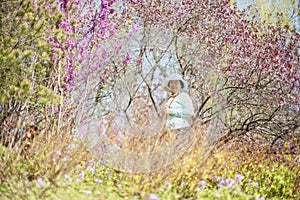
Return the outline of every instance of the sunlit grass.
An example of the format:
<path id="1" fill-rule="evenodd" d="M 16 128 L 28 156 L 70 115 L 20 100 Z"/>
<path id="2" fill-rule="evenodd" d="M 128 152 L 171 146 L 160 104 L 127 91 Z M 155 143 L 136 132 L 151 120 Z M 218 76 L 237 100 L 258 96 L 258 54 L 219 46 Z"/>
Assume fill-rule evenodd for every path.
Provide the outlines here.
<path id="1" fill-rule="evenodd" d="M 195 140 L 192 146 L 183 156 L 167 166 L 159 170 L 147 173 L 132 173 L 124 172 L 105 166 L 95 158 L 81 142 L 66 134 L 62 137 L 52 137 L 49 143 L 40 138 L 36 138 L 25 156 L 5 147 L 0 148 L 1 159 L 0 170 L 1 175 L 0 198 L 5 199 L 152 199 L 256 199 L 295 199 L 300 196 L 299 179 L 300 166 L 294 162 L 294 156 L 283 154 L 271 154 L 264 147 L 237 141 L 233 142 L 218 149 L 213 149 L 213 144 L 207 144 L 202 130 L 200 126 L 196 130 L 192 130 Z M 137 143 L 126 146 L 132 149 Z"/>

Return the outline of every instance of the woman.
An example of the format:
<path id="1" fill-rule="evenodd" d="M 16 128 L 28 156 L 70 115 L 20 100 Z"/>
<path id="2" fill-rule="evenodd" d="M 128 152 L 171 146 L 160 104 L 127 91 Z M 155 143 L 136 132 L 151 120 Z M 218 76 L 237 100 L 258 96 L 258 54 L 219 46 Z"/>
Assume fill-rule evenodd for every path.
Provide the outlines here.
<path id="1" fill-rule="evenodd" d="M 189 138 L 190 125 L 188 119 L 193 116 L 194 112 L 193 105 L 192 101 L 189 95 L 183 91 L 187 89 L 187 82 L 181 78 L 180 74 L 174 74 L 166 79 L 163 83 L 163 87 L 169 94 L 169 99 L 165 105 L 164 112 L 166 118 L 166 122 L 165 127 L 169 130 L 176 133 L 176 138 L 181 137 L 185 135 Z"/>

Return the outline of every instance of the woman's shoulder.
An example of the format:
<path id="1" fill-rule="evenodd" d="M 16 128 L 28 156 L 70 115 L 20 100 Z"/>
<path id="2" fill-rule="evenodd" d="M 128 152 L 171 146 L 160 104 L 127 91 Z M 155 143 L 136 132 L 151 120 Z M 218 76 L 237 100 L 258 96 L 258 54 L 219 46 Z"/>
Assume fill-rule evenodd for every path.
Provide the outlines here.
<path id="1" fill-rule="evenodd" d="M 189 94 L 183 91 L 179 93 L 178 96 L 185 97 L 190 97 Z"/>
<path id="2" fill-rule="evenodd" d="M 178 98 L 183 100 L 187 99 L 191 99 L 190 95 L 188 93 L 184 92 L 181 92 L 178 94 Z"/>

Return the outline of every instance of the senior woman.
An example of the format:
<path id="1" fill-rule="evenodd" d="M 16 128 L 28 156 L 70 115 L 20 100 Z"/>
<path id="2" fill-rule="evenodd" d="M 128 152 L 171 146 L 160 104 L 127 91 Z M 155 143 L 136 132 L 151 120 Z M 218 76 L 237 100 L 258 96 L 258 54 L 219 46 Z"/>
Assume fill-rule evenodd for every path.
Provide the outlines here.
<path id="1" fill-rule="evenodd" d="M 190 140 L 190 125 L 188 120 L 193 116 L 194 112 L 193 104 L 191 99 L 189 95 L 185 92 L 187 89 L 187 82 L 180 77 L 182 76 L 178 74 L 174 74 L 164 80 L 162 86 L 169 94 L 168 100 L 165 105 L 164 112 L 166 119 L 165 127 L 166 129 L 176 133 L 176 138 L 187 136 Z"/>

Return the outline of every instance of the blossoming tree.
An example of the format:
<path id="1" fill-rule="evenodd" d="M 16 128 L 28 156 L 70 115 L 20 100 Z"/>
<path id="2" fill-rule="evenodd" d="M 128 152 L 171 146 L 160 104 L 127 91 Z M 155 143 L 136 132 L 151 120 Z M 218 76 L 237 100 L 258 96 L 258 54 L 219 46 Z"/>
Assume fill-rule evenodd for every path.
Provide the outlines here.
<path id="1" fill-rule="evenodd" d="M 162 102 L 156 97 L 157 85 L 152 79 L 157 69 L 164 77 L 170 68 L 182 74 L 189 82 L 191 87 L 190 92 L 194 98 L 197 111 L 196 119 L 200 119 L 201 123 L 211 123 L 218 117 L 218 123 L 213 126 L 220 127 L 220 123 L 226 130 L 221 139 L 227 141 L 237 137 L 254 140 L 259 138 L 268 143 L 275 145 L 278 140 L 289 140 L 288 138 L 299 138 L 299 41 L 299 34 L 287 25 L 283 27 L 279 15 L 277 24 L 266 24 L 261 21 L 251 8 L 240 12 L 228 1 L 177 1 L 159 0 L 151 1 L 132 0 L 125 3 L 123 15 L 131 19 L 139 28 L 138 33 L 133 36 L 135 45 L 131 45 L 129 50 L 132 62 L 122 63 L 128 65 L 122 73 L 136 70 L 136 76 L 144 77 L 142 87 L 147 90 L 148 101 L 154 108 Z M 222 136 L 219 133 L 213 137 L 213 132 L 219 132 L 216 128 L 207 135 L 215 141 Z M 131 105 L 134 95 L 129 91 L 140 91 L 132 89 L 128 91 L 129 98 L 127 106 Z M 150 64 L 150 70 L 148 76 L 143 75 Z"/>
<path id="2" fill-rule="evenodd" d="M 102 67 L 102 60 L 98 60 L 94 65 L 87 65 L 85 68 L 81 67 L 83 63 L 87 58 L 92 59 L 90 53 L 92 49 L 100 46 L 105 39 L 112 36 L 114 29 L 117 25 L 112 23 L 113 19 L 109 18 L 113 11 L 112 5 L 115 1 L 100 1 L 54 0 L 31 1 L 23 0 L 16 1 L 5 1 L 0 3 L 1 7 L 1 20 L 0 31 L 1 43 L 0 52 L 1 65 L 0 86 L 1 88 L 0 99 L 1 104 L 0 109 L 1 114 L 0 121 L 1 133 L 10 140 L 14 140 L 30 126 L 34 126 L 41 130 L 49 131 L 54 130 L 58 134 L 62 127 L 72 127 L 73 122 L 72 109 L 72 103 L 69 99 L 70 91 L 74 91 L 74 79 L 77 75 L 80 68 L 90 72 L 93 66 Z"/>

